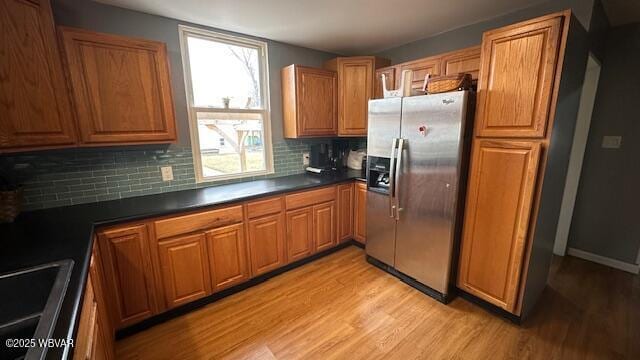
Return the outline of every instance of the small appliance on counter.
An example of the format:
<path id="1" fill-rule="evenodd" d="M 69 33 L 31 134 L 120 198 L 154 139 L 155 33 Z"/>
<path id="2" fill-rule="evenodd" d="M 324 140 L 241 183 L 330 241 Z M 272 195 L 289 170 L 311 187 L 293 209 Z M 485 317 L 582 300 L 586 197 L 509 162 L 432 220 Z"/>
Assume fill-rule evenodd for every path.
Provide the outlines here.
<path id="1" fill-rule="evenodd" d="M 331 156 L 330 149 L 328 144 L 314 144 L 310 146 L 309 162 L 309 166 L 305 169 L 306 171 L 318 174 L 331 170 Z"/>
<path id="2" fill-rule="evenodd" d="M 332 142 L 332 162 L 333 168 L 337 170 L 341 170 L 347 166 L 347 159 L 350 149 L 350 145 L 348 140 L 342 139 L 333 139 Z"/>
<path id="3" fill-rule="evenodd" d="M 358 170 L 362 170 L 362 166 L 363 162 L 366 157 L 367 154 L 365 150 L 350 150 L 349 153 L 347 161 L 347 167 L 351 169 Z"/>

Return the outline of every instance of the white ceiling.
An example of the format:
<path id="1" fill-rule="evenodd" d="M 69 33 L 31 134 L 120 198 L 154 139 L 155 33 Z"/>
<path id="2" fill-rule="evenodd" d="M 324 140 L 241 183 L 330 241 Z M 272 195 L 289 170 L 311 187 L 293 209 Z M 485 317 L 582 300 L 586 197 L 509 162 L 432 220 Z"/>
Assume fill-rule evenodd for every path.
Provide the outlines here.
<path id="1" fill-rule="evenodd" d="M 96 0 L 103 3 L 260 37 L 300 46 L 342 54 L 364 54 L 373 53 L 467 25 L 475 23 L 539 3 L 545 0 L 320 0 L 124 0 Z"/>
<path id="2" fill-rule="evenodd" d="M 603 5 L 608 18 L 612 26 L 618 26 L 636 22 L 640 22 L 640 0 L 604 0 Z"/>

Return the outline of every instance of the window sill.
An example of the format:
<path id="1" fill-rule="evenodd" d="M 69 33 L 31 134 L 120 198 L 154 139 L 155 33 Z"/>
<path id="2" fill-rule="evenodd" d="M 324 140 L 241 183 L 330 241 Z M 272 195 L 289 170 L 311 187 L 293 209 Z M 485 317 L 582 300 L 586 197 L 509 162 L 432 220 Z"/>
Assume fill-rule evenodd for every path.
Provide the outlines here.
<path id="1" fill-rule="evenodd" d="M 238 180 L 251 177 L 261 176 L 265 176 L 274 174 L 276 172 L 273 170 L 265 170 L 263 171 L 249 172 L 237 174 L 222 175 L 214 177 L 209 177 L 197 178 L 196 181 L 197 184 L 204 184 L 211 183 L 211 184 L 219 182 L 234 180 Z"/>

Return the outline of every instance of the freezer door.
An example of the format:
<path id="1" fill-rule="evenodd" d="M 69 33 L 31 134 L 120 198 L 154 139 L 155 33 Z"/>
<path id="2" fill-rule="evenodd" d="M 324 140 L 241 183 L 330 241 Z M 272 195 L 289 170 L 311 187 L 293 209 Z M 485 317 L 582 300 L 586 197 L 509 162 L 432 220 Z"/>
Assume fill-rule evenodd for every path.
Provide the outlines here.
<path id="1" fill-rule="evenodd" d="M 396 193 L 399 209 L 396 235 L 395 265 L 396 269 L 443 294 L 447 294 L 452 254 L 460 162 L 463 140 L 464 119 L 466 112 L 467 92 L 452 92 L 448 93 L 404 98 L 402 108 L 401 136 L 404 140 L 404 148 L 399 160 L 399 173 Z"/>
<path id="2" fill-rule="evenodd" d="M 386 99 L 377 99 L 369 101 L 368 125 L 367 156 L 371 156 L 391 158 L 391 149 L 392 139 L 400 137 L 400 127 L 402 98 L 388 98 Z"/>
<path id="3" fill-rule="evenodd" d="M 394 257 L 396 230 L 396 220 L 389 213 L 389 204 L 388 195 L 381 194 L 370 190 L 367 193 L 367 228 L 366 253 L 378 260 L 390 266 L 394 266 Z"/>

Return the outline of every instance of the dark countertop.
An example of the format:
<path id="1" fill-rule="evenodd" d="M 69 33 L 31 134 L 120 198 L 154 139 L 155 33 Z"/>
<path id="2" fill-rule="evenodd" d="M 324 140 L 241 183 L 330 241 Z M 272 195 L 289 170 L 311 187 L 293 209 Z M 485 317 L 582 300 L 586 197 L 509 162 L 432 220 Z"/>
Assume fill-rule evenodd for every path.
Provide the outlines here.
<path id="1" fill-rule="evenodd" d="M 194 210 L 271 195 L 338 183 L 351 180 L 363 180 L 362 171 L 349 170 L 344 172 L 325 175 L 301 174 L 268 179 L 173 192 L 95 203 L 33 211 L 21 214 L 13 224 L 0 224 L 0 273 L 3 273 L 63 259 L 72 259 L 74 263 L 72 274 L 53 337 L 58 339 L 75 338 L 79 309 L 84 291 L 93 240 L 94 226 L 112 224 Z M 67 349 L 52 348 L 47 351 L 47 358 L 55 359 L 68 357 Z M 0 289 L 0 294 L 11 289 Z"/>

